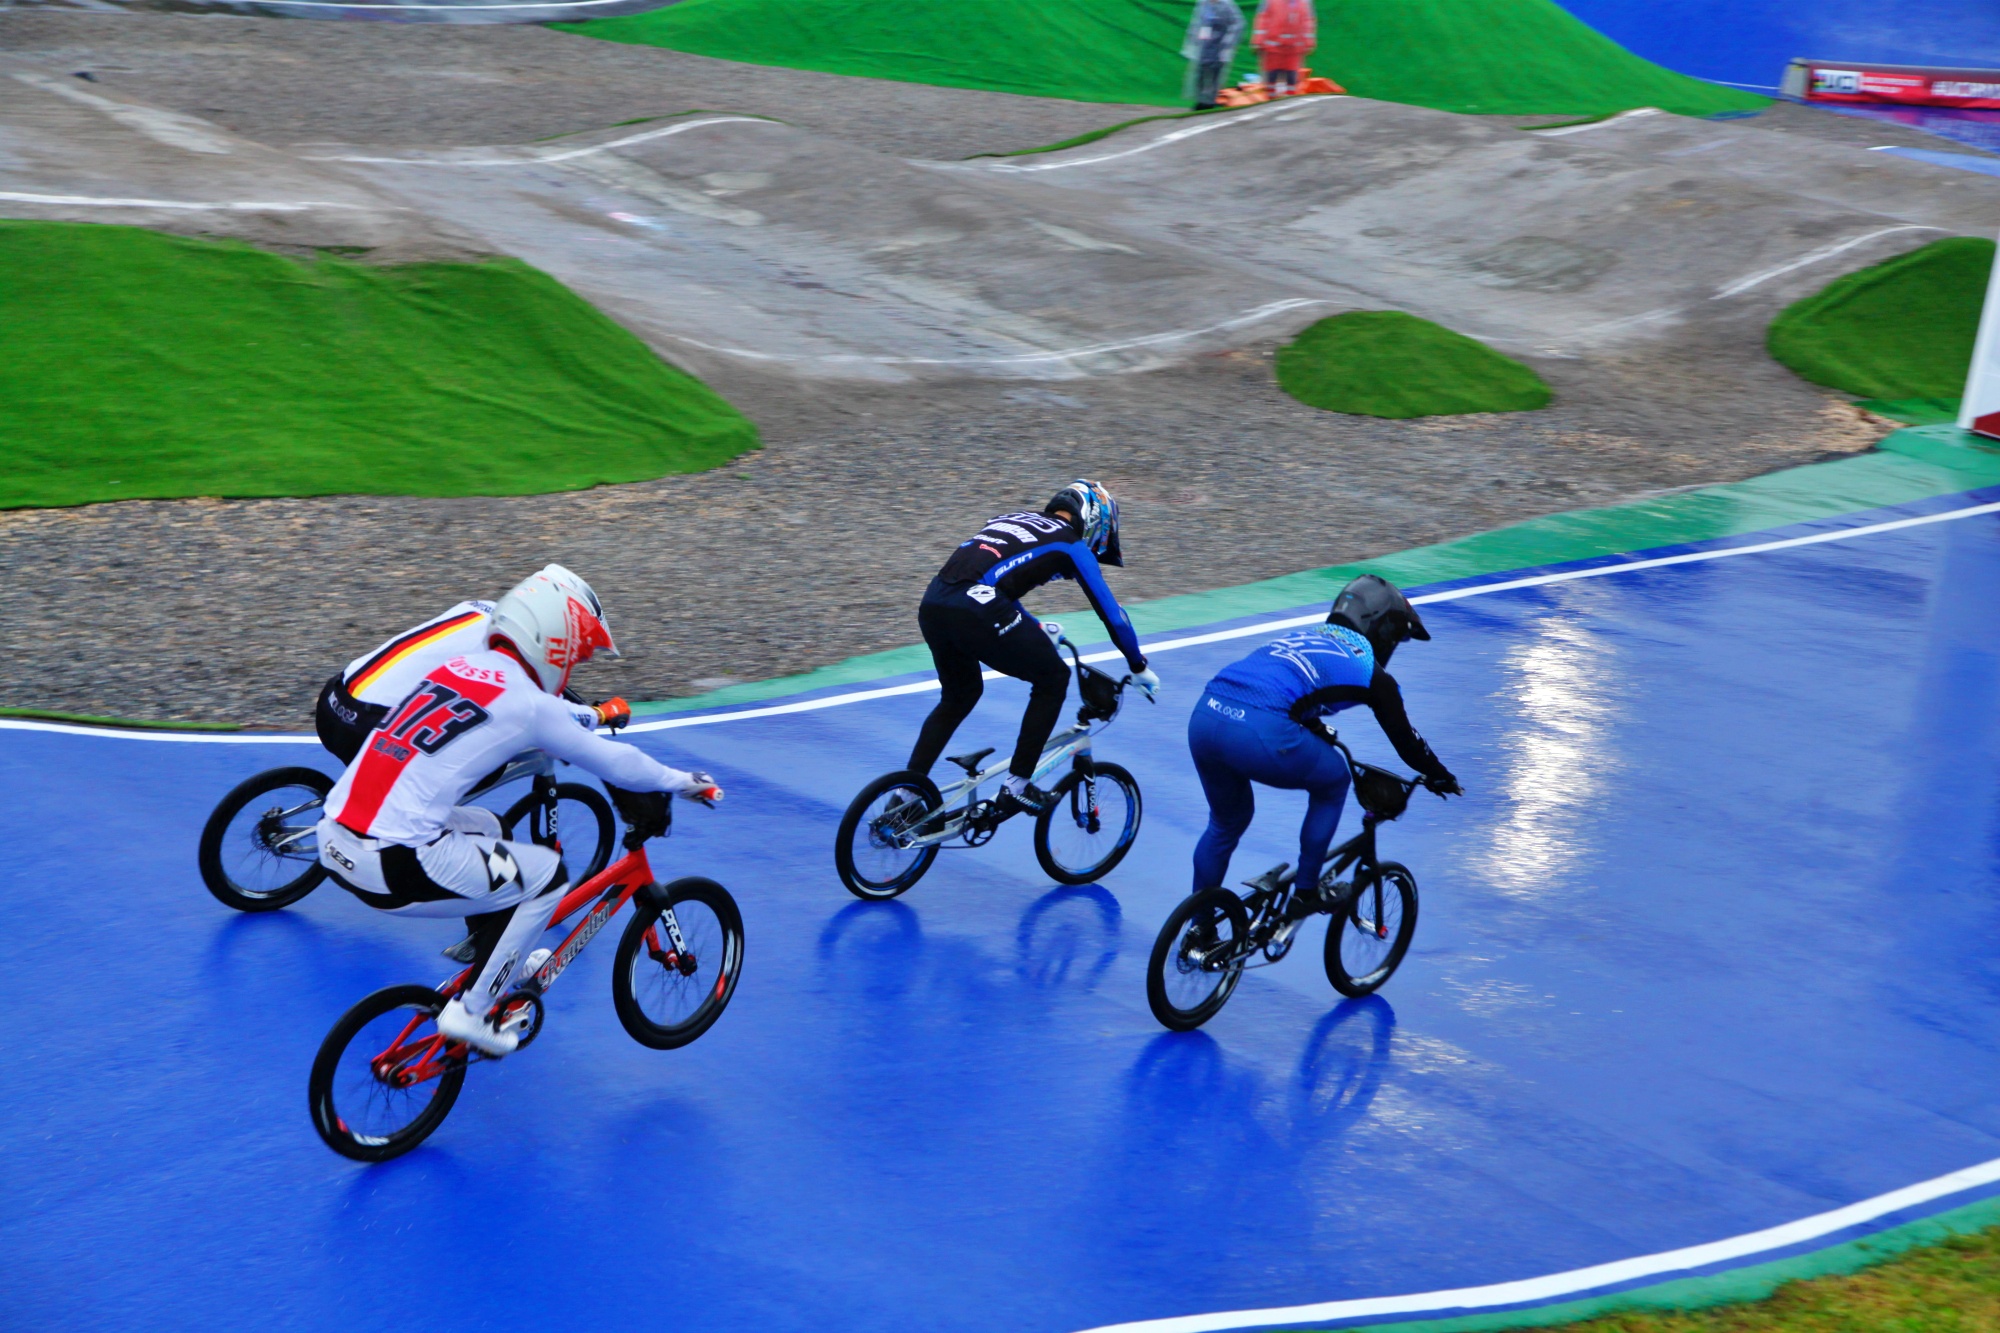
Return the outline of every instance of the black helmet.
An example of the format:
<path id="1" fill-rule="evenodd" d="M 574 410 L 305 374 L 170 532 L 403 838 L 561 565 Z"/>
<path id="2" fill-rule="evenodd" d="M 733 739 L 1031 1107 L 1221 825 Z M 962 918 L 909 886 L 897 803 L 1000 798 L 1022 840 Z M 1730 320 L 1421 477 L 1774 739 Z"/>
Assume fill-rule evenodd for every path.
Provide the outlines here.
<path id="1" fill-rule="evenodd" d="M 1334 601 L 1327 617 L 1327 623 L 1343 625 L 1364 635 L 1371 644 L 1377 665 L 1386 666 L 1397 644 L 1408 639 L 1427 640 L 1431 637 L 1414 608 L 1402 592 L 1387 580 L 1365 573 L 1349 582 Z"/>

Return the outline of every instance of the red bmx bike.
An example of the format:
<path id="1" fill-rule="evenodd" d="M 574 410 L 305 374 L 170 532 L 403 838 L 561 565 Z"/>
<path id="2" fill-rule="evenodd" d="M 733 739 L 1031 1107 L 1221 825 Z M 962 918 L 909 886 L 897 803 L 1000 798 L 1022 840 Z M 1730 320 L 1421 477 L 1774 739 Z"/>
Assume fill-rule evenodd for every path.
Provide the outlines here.
<path id="1" fill-rule="evenodd" d="M 538 1035 L 545 1014 L 541 996 L 628 900 L 639 900 L 618 944 L 612 979 L 614 1005 L 621 1023 L 636 1042 L 656 1050 L 690 1044 L 716 1021 L 735 992 L 743 954 L 741 914 L 726 888 L 707 878 L 686 877 L 665 885 L 655 883 L 643 843 L 669 831 L 669 807 L 651 826 L 633 822 L 622 839 L 627 855 L 566 893 L 549 922 L 553 929 L 589 905 L 573 929 L 545 959 L 530 958 L 521 983 L 498 1001 L 498 1023 L 521 1034 L 517 1054 Z M 388 987 L 365 997 L 338 1020 L 323 1042 L 310 1074 L 309 1101 L 314 1127 L 329 1147 L 343 1156 L 372 1163 L 393 1158 L 417 1146 L 441 1124 L 458 1097 L 469 1066 L 488 1057 L 439 1033 L 434 1020 L 442 1007 L 475 979 L 470 966 L 435 989 L 415 983 Z"/>

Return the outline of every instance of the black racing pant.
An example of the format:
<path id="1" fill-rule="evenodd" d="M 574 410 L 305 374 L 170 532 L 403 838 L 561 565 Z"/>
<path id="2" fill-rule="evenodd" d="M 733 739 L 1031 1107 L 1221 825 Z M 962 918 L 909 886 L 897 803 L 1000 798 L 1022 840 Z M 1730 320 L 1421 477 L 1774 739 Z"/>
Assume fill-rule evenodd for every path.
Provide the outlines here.
<path id="1" fill-rule="evenodd" d="M 918 620 L 924 638 L 932 653 L 942 689 L 940 700 L 923 725 L 907 767 L 926 774 L 983 695 L 982 664 L 1030 684 L 1031 692 L 1010 766 L 1011 773 L 1030 779 L 1059 717 L 1067 693 L 1069 670 L 1056 646 L 1037 621 L 1016 601 L 996 594 L 984 603 L 967 594 L 969 588 L 992 592 L 982 585 L 945 585 L 934 579 L 920 606 Z"/>
<path id="2" fill-rule="evenodd" d="M 368 736 L 388 713 L 384 705 L 363 703 L 353 698 L 345 688 L 340 674 L 336 674 L 327 681 L 320 694 L 315 708 L 315 730 L 324 747 L 345 765 L 351 763 Z"/>

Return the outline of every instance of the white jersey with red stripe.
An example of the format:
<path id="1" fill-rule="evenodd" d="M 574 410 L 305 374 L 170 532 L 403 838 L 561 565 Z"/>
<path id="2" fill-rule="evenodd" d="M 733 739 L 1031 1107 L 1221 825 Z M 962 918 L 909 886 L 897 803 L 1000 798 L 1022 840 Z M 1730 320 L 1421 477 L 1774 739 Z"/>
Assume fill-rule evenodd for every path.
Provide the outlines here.
<path id="1" fill-rule="evenodd" d="M 489 601 L 469 600 L 460 602 L 441 615 L 393 637 L 347 665 L 342 672 L 343 685 L 355 700 L 388 706 L 403 700 L 433 669 L 462 654 L 485 649 L 495 604 Z"/>
<path id="2" fill-rule="evenodd" d="M 629 744 L 612 741 L 578 726 L 569 704 L 542 692 L 520 663 L 500 652 L 481 650 L 458 655 L 428 673 L 374 730 L 324 802 L 327 814 L 353 833 L 385 843 L 426 844 L 445 830 L 451 812 L 478 782 L 520 752 L 537 749 L 589 771 L 609 783 L 629 790 L 692 793 L 697 785 L 689 774 L 660 764 Z"/>

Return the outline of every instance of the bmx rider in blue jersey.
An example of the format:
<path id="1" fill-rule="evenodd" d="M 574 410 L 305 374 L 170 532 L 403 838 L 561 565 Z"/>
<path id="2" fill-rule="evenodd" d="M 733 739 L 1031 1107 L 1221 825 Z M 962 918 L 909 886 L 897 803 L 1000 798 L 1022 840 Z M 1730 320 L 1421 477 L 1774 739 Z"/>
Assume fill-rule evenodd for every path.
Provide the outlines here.
<path id="1" fill-rule="evenodd" d="M 1351 780 L 1346 760 L 1326 739 L 1322 718 L 1358 704 L 1367 704 L 1401 758 L 1421 775 L 1424 787 L 1441 796 L 1461 793 L 1461 785 L 1409 723 L 1397 683 L 1384 668 L 1400 641 L 1431 638 L 1410 601 L 1393 584 L 1370 574 L 1351 580 L 1335 601 L 1323 625 L 1285 635 L 1224 668 L 1207 685 L 1189 720 L 1188 742 L 1210 809 L 1210 818 L 1194 852 L 1193 889 L 1221 888 L 1231 856 L 1254 816 L 1253 783 L 1309 793 L 1295 874 L 1294 912 L 1300 916 L 1318 908 L 1317 879 L 1336 830 Z"/>

